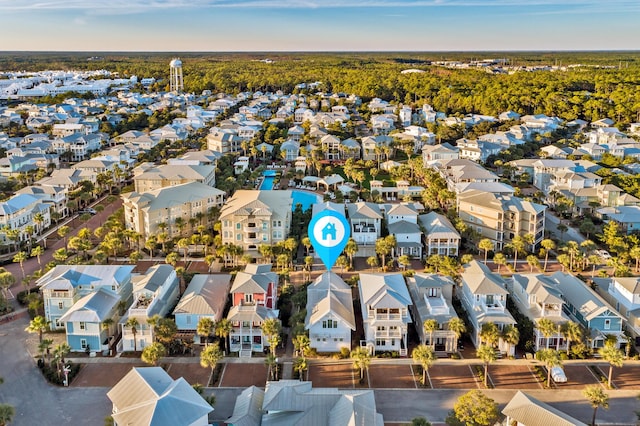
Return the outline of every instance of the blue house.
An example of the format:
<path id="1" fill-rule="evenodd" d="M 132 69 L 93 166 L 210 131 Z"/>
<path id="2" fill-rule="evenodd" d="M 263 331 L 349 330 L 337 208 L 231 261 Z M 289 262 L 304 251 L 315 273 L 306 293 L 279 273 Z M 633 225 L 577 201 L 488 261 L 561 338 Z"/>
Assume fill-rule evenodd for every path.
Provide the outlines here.
<path id="1" fill-rule="evenodd" d="M 231 275 L 225 274 L 212 275 L 200 274 L 196 274 L 192 279 L 173 312 L 178 330 L 182 334 L 193 334 L 195 343 L 204 343 L 204 339 L 200 339 L 196 332 L 198 324 L 201 318 L 208 318 L 215 322 L 220 321 L 223 317 L 223 313 L 230 289 Z"/>
<path id="2" fill-rule="evenodd" d="M 58 320 L 65 325 L 67 341 L 73 352 L 77 352 L 89 350 L 93 351 L 102 350 L 108 350 L 109 344 L 109 330 L 102 327 L 104 320 L 112 318 L 116 313 L 119 297 L 103 288 L 88 294 L 80 299 Z"/>
<path id="3" fill-rule="evenodd" d="M 599 348 L 604 346 L 604 342 L 608 335 L 615 335 L 618 339 L 618 345 L 626 344 L 626 339 L 623 332 L 624 318 L 598 294 L 585 283 L 569 273 L 557 272 L 550 277 L 562 294 L 562 298 L 565 302 L 562 310 L 585 328 L 590 331 L 589 339 L 592 348 Z"/>

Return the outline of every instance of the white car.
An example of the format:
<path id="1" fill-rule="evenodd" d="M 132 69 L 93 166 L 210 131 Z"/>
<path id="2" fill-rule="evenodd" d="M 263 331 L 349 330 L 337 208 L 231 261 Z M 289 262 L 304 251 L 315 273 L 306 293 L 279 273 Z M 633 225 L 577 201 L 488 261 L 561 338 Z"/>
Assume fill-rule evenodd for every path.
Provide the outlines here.
<path id="1" fill-rule="evenodd" d="M 603 250 L 599 250 L 595 252 L 599 255 L 599 256 L 605 260 L 607 260 L 611 258 L 612 256 L 607 252 L 609 251 Z"/>
<path id="2" fill-rule="evenodd" d="M 555 383 L 563 383 L 567 382 L 567 378 L 564 371 L 561 367 L 552 367 L 551 370 L 551 377 Z"/>

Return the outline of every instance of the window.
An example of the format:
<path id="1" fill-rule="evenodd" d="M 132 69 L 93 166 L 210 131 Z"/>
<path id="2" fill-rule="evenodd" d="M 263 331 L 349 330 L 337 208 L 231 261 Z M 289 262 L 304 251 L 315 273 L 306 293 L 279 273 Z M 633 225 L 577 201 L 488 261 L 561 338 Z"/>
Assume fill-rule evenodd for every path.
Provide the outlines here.
<path id="1" fill-rule="evenodd" d="M 437 288 L 429 288 L 428 291 L 428 297 L 437 297 Z"/>
<path id="2" fill-rule="evenodd" d="M 236 229 L 239 229 L 237 230 L 241 229 L 241 224 L 239 223 L 236 224 Z"/>
<path id="3" fill-rule="evenodd" d="M 606 330 L 610 329 L 611 325 L 611 320 L 607 319 L 604 322 L 604 329 Z"/>
<path id="4" fill-rule="evenodd" d="M 79 329 L 82 330 L 86 330 L 86 323 L 84 322 L 79 322 Z"/>
<path id="5" fill-rule="evenodd" d="M 249 293 L 247 293 L 244 298 L 246 303 L 253 303 L 253 294 Z"/>
<path id="6" fill-rule="evenodd" d="M 80 339 L 80 344 L 82 349 L 86 349 L 87 347 L 87 343 L 86 339 Z"/>
<path id="7" fill-rule="evenodd" d="M 111 287 L 112 291 L 116 291 L 116 285 L 112 285 Z"/>
<path id="8" fill-rule="evenodd" d="M 242 239 L 242 235 L 241 234 L 237 234 L 236 236 L 236 240 L 239 241 L 243 240 Z"/>
<path id="9" fill-rule="evenodd" d="M 242 321 L 242 327 L 250 327 L 250 322 L 248 321 Z"/>
<path id="10" fill-rule="evenodd" d="M 63 302 L 58 302 L 58 309 L 61 310 L 65 307 L 64 306 Z"/>
<path id="11" fill-rule="evenodd" d="M 186 315 L 186 323 L 187 325 L 191 325 L 192 322 L 191 315 Z"/>

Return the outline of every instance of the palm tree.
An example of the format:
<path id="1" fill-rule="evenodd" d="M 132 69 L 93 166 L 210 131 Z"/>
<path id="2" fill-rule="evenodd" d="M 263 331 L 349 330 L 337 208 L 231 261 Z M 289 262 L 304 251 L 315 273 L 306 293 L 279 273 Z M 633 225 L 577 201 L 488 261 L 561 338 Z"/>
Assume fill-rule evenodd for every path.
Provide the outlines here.
<path id="1" fill-rule="evenodd" d="M 500 336 L 500 332 L 498 328 L 495 323 L 491 322 L 483 323 L 479 334 L 481 342 L 491 347 L 498 343 Z"/>
<path id="2" fill-rule="evenodd" d="M 217 364 L 223 359 L 224 355 L 217 344 L 208 346 L 201 352 L 200 357 L 200 365 L 205 368 L 211 368 L 211 376 L 208 382 L 211 382 L 213 375 L 214 370 Z"/>
<path id="3" fill-rule="evenodd" d="M 498 275 L 500 273 L 500 269 L 502 265 L 506 265 L 507 263 L 506 257 L 502 253 L 498 253 L 494 255 L 493 262 L 497 265 L 498 265 L 497 271 Z"/>
<path id="4" fill-rule="evenodd" d="M 307 352 L 310 348 L 310 341 L 309 337 L 305 334 L 299 334 L 293 339 L 293 343 L 296 353 L 305 358 Z"/>
<path id="5" fill-rule="evenodd" d="M 365 369 L 369 370 L 368 369 L 371 362 L 371 355 L 368 349 L 363 347 L 357 347 L 356 349 L 352 350 L 350 356 L 353 361 L 353 367 L 360 370 L 360 380 L 362 381 L 364 378 L 364 373 Z"/>
<path id="6" fill-rule="evenodd" d="M 483 361 L 484 367 L 484 384 L 487 388 L 488 378 L 488 368 L 489 364 L 495 362 L 497 358 L 494 348 L 491 346 L 486 344 L 482 344 L 476 351 L 476 355 Z"/>
<path id="7" fill-rule="evenodd" d="M 607 382 L 609 388 L 613 387 L 612 386 L 612 377 L 613 367 L 622 367 L 624 359 L 624 355 L 622 351 L 617 348 L 616 347 L 615 343 L 611 343 L 607 342 L 604 346 L 600 348 L 598 352 L 603 359 L 609 363 L 608 381 Z"/>
<path id="8" fill-rule="evenodd" d="M 533 241 L 531 234 L 527 234 L 524 236 L 518 235 L 514 236 L 511 241 L 508 245 L 513 249 L 514 253 L 514 270 L 518 271 L 517 270 L 517 264 L 518 254 L 525 251 L 527 244 L 530 244 L 530 241 Z"/>
<path id="9" fill-rule="evenodd" d="M 222 318 L 222 319 L 218 321 L 215 325 L 215 335 L 220 338 L 221 338 L 224 343 L 224 353 L 226 357 L 227 348 L 229 347 L 227 339 L 231 332 L 233 328 L 231 321 L 226 318 Z"/>
<path id="10" fill-rule="evenodd" d="M 25 328 L 25 331 L 32 333 L 38 333 L 39 337 L 39 343 L 42 343 L 43 339 L 43 334 L 49 327 L 50 322 L 45 317 L 41 316 L 36 316 L 30 321 L 29 326 Z"/>
<path id="11" fill-rule="evenodd" d="M 196 331 L 198 335 L 201 339 L 204 338 L 205 346 L 208 346 L 209 337 L 214 329 L 215 327 L 213 320 L 207 317 L 201 317 L 198 322 Z"/>
<path id="12" fill-rule="evenodd" d="M 153 366 L 157 365 L 158 361 L 166 355 L 166 348 L 162 343 L 158 342 L 154 342 L 143 349 L 141 356 L 142 361 Z"/>
<path id="13" fill-rule="evenodd" d="M 21 252 L 16 253 L 13 258 L 13 262 L 18 263 L 22 272 L 23 278 L 23 280 L 26 276 L 23 264 L 28 258 L 27 253 L 23 251 L 19 251 Z"/>
<path id="14" fill-rule="evenodd" d="M 554 335 L 557 331 L 557 327 L 555 323 L 547 318 L 542 318 L 537 322 L 536 327 L 539 331 L 546 339 L 546 349 L 549 349 L 550 337 Z"/>
<path id="15" fill-rule="evenodd" d="M 547 265 L 548 261 L 549 253 L 551 250 L 555 249 L 556 246 L 554 241 L 550 239 L 543 239 L 541 242 L 541 246 L 544 248 L 545 252 L 545 259 L 543 268 L 543 272 L 546 272 Z"/>
<path id="16" fill-rule="evenodd" d="M 106 318 L 106 319 L 102 321 L 101 326 L 103 330 L 107 331 L 108 336 L 110 333 L 110 329 L 114 322 L 113 318 Z"/>
<path id="17" fill-rule="evenodd" d="M 65 363 L 65 358 L 69 353 L 71 351 L 71 347 L 66 343 L 57 344 L 53 351 L 54 357 L 57 363 L 57 367 L 60 372 L 61 368 Z"/>
<path id="18" fill-rule="evenodd" d="M 576 342 L 581 340 L 583 336 L 582 329 L 578 323 L 571 321 L 569 321 L 563 325 L 561 329 L 562 333 L 567 341 L 567 357 L 570 352 L 570 347 L 572 342 Z"/>
<path id="19" fill-rule="evenodd" d="M 518 344 L 520 338 L 520 334 L 518 329 L 514 326 L 508 323 L 503 329 L 501 335 L 502 340 L 508 344 L 507 354 L 511 355 L 511 347 Z"/>
<path id="20" fill-rule="evenodd" d="M 138 319 L 134 317 L 130 317 L 125 323 L 125 327 L 130 327 L 133 335 L 134 345 L 134 352 L 137 352 L 137 338 L 136 340 L 137 333 L 137 329 L 140 325 Z"/>
<path id="21" fill-rule="evenodd" d="M 349 238 L 346 245 L 345 246 L 344 251 L 347 256 L 348 256 L 350 264 L 350 268 L 353 268 L 353 258 L 357 252 L 358 250 L 358 246 L 356 242 L 353 238 Z"/>
<path id="22" fill-rule="evenodd" d="M 437 359 L 434 351 L 432 347 L 423 344 L 418 346 L 413 350 L 412 355 L 413 361 L 421 365 L 423 374 L 422 379 L 422 384 L 426 386 L 427 375 L 427 371 L 433 364 Z"/>
<path id="23" fill-rule="evenodd" d="M 558 367 L 562 366 L 562 360 L 558 351 L 554 349 L 550 349 L 546 348 L 548 349 L 543 349 L 536 352 L 536 358 L 540 361 L 544 363 L 547 369 L 547 387 L 549 388 L 551 385 L 551 369 L 554 367 Z"/>
<path id="24" fill-rule="evenodd" d="M 435 348 L 435 344 L 433 340 L 433 334 L 439 327 L 438 321 L 434 319 L 428 319 L 424 321 L 423 326 L 424 332 L 429 334 L 429 345 L 433 348 Z"/>
<path id="25" fill-rule="evenodd" d="M 379 265 L 377 256 L 371 256 L 367 258 L 366 263 L 373 269 Z"/>
<path id="26" fill-rule="evenodd" d="M 293 365 L 293 369 L 298 372 L 300 381 L 303 381 L 304 377 L 304 371 L 308 370 L 308 365 L 307 360 L 303 357 L 299 357 L 294 361 Z"/>
<path id="27" fill-rule="evenodd" d="M 485 266 L 487 262 L 488 252 L 488 251 L 493 250 L 494 246 L 493 242 L 489 239 L 487 238 L 483 238 L 485 239 L 480 240 L 478 244 L 478 248 L 481 250 L 484 250 L 484 260 Z"/>
<path id="28" fill-rule="evenodd" d="M 264 321 L 261 328 L 263 333 L 266 337 L 270 347 L 271 353 L 275 355 L 276 353 L 276 348 L 280 341 L 281 324 L 279 320 L 275 318 L 269 318 Z"/>
<path id="29" fill-rule="evenodd" d="M 597 411 L 599 407 L 603 407 L 605 409 L 609 409 L 609 397 L 607 393 L 605 393 L 601 386 L 597 384 L 591 385 L 583 389 L 583 394 L 590 404 L 594 409 L 591 424 L 591 426 L 596 426 L 596 417 Z"/>
<path id="30" fill-rule="evenodd" d="M 462 334 L 466 332 L 466 326 L 464 322 L 461 318 L 457 317 L 453 317 L 449 322 L 448 325 L 448 329 L 455 334 L 456 338 L 456 347 L 457 349 L 457 344 Z"/>
<path id="31" fill-rule="evenodd" d="M 42 360 L 44 364 L 44 358 L 46 353 L 47 359 L 49 361 L 50 351 L 53 343 L 53 339 L 44 339 L 38 344 L 38 349 L 42 356 Z"/>
<path id="32" fill-rule="evenodd" d="M 265 364 L 267 365 L 269 372 L 268 374 L 271 378 L 271 380 L 275 380 L 276 378 L 275 372 L 276 374 L 277 359 L 275 355 L 271 353 L 268 353 L 265 359 Z"/>
<path id="33" fill-rule="evenodd" d="M 42 246 L 38 245 L 36 245 L 31 251 L 30 255 L 32 256 L 30 257 L 36 257 L 39 266 L 42 266 L 41 261 L 41 255 L 44 254 L 44 249 Z"/>

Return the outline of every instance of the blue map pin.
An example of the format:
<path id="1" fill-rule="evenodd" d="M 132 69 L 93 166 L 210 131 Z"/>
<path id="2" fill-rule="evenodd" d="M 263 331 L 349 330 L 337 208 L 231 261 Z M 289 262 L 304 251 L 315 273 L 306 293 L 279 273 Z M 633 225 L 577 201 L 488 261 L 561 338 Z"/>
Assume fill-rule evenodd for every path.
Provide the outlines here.
<path id="1" fill-rule="evenodd" d="M 331 270 L 347 243 L 350 236 L 350 226 L 346 219 L 343 215 L 332 210 L 324 210 L 313 217 L 308 227 L 308 236 L 316 252 L 328 270 Z"/>

